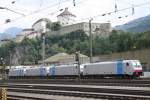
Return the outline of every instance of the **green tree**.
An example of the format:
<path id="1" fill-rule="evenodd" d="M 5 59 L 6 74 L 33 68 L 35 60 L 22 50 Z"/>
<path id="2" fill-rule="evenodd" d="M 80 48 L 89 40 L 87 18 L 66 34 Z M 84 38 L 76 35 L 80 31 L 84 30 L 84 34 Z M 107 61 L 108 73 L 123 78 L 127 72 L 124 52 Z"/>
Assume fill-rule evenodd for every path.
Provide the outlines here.
<path id="1" fill-rule="evenodd" d="M 56 31 L 61 29 L 62 26 L 61 26 L 59 22 L 56 22 L 52 23 L 52 24 L 50 28 L 52 31 Z"/>
<path id="2" fill-rule="evenodd" d="M 106 38 L 96 37 L 94 41 L 93 42 L 93 55 L 107 54 L 111 53 L 110 43 L 108 38 Z"/>
<path id="3" fill-rule="evenodd" d="M 48 22 L 46 26 L 46 27 L 52 31 L 56 31 L 60 30 L 62 26 L 61 25 L 59 22 L 52 22 L 54 23 Z"/>

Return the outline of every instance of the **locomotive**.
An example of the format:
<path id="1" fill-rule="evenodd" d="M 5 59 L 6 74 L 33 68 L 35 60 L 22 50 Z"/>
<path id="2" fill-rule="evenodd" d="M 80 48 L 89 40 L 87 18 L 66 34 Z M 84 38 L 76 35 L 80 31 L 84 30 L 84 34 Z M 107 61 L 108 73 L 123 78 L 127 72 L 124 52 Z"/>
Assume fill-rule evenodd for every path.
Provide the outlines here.
<path id="1" fill-rule="evenodd" d="M 96 63 L 84 64 L 83 76 L 86 77 L 86 76 L 89 77 L 125 77 L 123 78 L 128 77 L 138 77 L 142 76 L 142 66 L 139 61 L 140 60 L 119 60 L 115 61 L 101 62 Z"/>
<path id="2" fill-rule="evenodd" d="M 141 65 L 139 60 L 117 60 L 115 61 L 108 61 L 104 62 L 88 63 L 79 65 L 77 64 L 59 65 L 55 65 L 47 66 L 43 67 L 43 66 L 32 67 L 28 67 L 24 66 L 10 69 L 9 72 L 9 78 L 41 78 L 39 77 L 46 78 L 77 78 L 80 74 L 81 78 L 94 78 L 111 77 L 138 77 L 142 76 L 142 65 Z"/>

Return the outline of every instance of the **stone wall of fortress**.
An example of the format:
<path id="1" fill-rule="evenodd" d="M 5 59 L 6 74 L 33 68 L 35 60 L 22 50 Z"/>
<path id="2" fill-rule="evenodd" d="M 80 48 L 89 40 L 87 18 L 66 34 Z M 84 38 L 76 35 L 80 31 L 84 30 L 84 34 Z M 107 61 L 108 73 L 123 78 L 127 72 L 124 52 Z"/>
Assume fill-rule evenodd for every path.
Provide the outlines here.
<path id="1" fill-rule="evenodd" d="M 109 55 L 101 55 L 95 58 L 94 60 L 97 61 L 95 60 L 100 61 L 106 61 L 110 60 L 123 59 L 135 59 L 140 60 L 140 61 L 143 65 L 144 70 L 146 71 L 150 71 L 150 49 L 141 49 L 143 50 L 138 50 L 125 52 L 117 53 L 113 53 Z"/>
<path id="2" fill-rule="evenodd" d="M 56 31 L 49 32 L 51 33 L 48 35 L 64 35 L 64 34 L 79 30 L 83 30 L 88 36 L 89 34 L 89 23 L 85 22 L 81 22 L 83 23 L 79 23 L 67 26 L 62 27 L 60 30 Z M 109 36 L 112 30 L 111 24 L 109 23 L 92 23 L 92 27 L 90 28 L 92 28 L 92 32 L 95 36 L 99 36 L 104 37 Z"/>

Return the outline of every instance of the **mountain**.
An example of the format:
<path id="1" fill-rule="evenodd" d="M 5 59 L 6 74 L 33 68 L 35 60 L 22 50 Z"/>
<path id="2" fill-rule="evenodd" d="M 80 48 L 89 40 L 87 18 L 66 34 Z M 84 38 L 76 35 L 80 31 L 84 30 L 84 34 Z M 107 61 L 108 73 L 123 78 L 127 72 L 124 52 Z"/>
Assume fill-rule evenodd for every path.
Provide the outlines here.
<path id="1" fill-rule="evenodd" d="M 22 31 L 22 28 L 14 27 L 12 27 L 7 29 L 3 32 L 6 33 L 7 35 L 7 33 L 12 35 L 13 37 L 17 36 L 15 35 L 19 33 Z"/>
<path id="2" fill-rule="evenodd" d="M 0 33 L 0 40 L 7 38 L 10 38 L 8 39 L 13 38 L 22 31 L 22 28 L 14 27 L 12 27 L 7 29 L 3 32 L 5 33 Z"/>
<path id="3" fill-rule="evenodd" d="M 134 20 L 127 23 L 123 25 L 116 26 L 115 28 L 121 30 L 132 32 L 137 33 L 141 32 L 150 31 L 150 15 L 140 18 Z"/>
<path id="4" fill-rule="evenodd" d="M 7 33 L 7 34 L 2 33 L 1 35 L 0 33 L 0 40 L 5 39 L 5 38 L 9 39 L 13 37 L 12 35 Z"/>

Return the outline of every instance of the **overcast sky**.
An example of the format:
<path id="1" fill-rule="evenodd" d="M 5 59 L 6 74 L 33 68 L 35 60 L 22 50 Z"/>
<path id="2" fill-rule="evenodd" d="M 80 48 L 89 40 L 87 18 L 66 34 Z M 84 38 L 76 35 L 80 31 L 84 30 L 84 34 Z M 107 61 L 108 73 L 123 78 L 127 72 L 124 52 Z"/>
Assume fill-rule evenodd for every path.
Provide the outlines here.
<path id="1" fill-rule="evenodd" d="M 7 10 L 1 9 L 0 10 L 0 33 L 4 31 L 4 30 L 8 28 L 13 27 L 30 28 L 32 24 L 36 21 L 41 18 L 48 18 L 52 21 L 57 21 L 57 20 L 56 16 L 61 13 L 60 9 L 65 9 L 63 8 L 68 7 L 70 12 L 71 12 L 77 16 L 77 22 L 82 22 L 82 21 L 86 22 L 89 20 L 86 18 L 94 17 L 93 22 L 103 23 L 104 22 L 109 22 L 113 25 L 112 26 L 123 24 L 131 20 L 148 15 L 150 14 L 150 0 L 79 0 L 75 0 L 75 7 L 73 4 L 73 0 L 0 0 L 0 5 L 1 7 L 5 7 L 20 13 L 21 13 L 27 16 L 24 16 L 20 15 Z M 132 4 L 135 5 L 143 4 L 146 3 L 146 5 L 134 8 L 135 12 L 134 16 L 133 14 L 132 16 L 132 9 L 130 9 L 123 11 L 104 16 L 98 16 L 101 15 L 104 13 L 111 12 L 115 10 L 115 1 L 116 1 L 117 7 L 117 9 L 123 9 L 128 7 L 132 7 Z M 10 19 L 13 21 L 11 22 L 6 24 L 5 21 L 6 19 Z M 122 17 L 120 18 L 118 20 L 118 17 Z"/>

